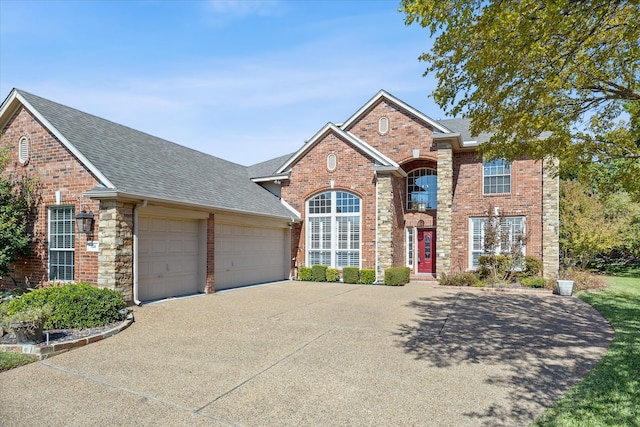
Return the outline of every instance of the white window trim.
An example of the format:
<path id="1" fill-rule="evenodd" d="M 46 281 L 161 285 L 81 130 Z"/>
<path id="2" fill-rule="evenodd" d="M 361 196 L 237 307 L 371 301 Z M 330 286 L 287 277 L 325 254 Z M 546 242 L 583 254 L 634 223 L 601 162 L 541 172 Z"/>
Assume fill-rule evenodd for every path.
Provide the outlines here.
<path id="1" fill-rule="evenodd" d="M 51 252 L 72 252 L 74 261 L 73 270 L 73 276 L 75 277 L 76 268 L 75 261 L 75 248 L 76 244 L 75 233 L 75 207 L 72 205 L 56 205 L 48 208 L 47 232 L 48 251 L 47 256 L 47 280 L 65 283 L 73 282 L 75 278 L 69 279 L 63 279 L 55 278 L 51 279 Z M 51 248 L 51 235 L 52 213 L 54 209 L 72 208 L 72 215 L 73 219 L 72 230 L 74 244 L 72 248 Z"/>
<path id="2" fill-rule="evenodd" d="M 415 264 L 415 248 L 416 250 L 415 241 L 416 229 L 413 227 L 407 227 L 405 232 L 406 238 L 406 263 L 407 267 L 413 268 Z"/>
<path id="3" fill-rule="evenodd" d="M 418 178 L 422 176 L 436 176 L 435 200 L 436 206 L 432 207 L 427 206 L 426 210 L 433 210 L 437 209 L 438 188 L 437 181 L 437 169 L 432 168 L 423 167 L 425 168 L 418 168 L 411 171 L 407 174 L 406 183 L 406 210 L 418 210 L 418 206 L 414 207 L 414 204 L 412 200 L 411 192 L 409 188 L 410 184 L 410 179 L 412 179 L 412 175 L 417 172 L 423 170 L 429 170 L 433 172 L 432 174 L 428 175 L 420 175 Z"/>
<path id="4" fill-rule="evenodd" d="M 473 261 L 473 255 L 477 252 L 481 254 L 485 254 L 483 250 L 479 251 L 474 251 L 473 246 L 474 224 L 474 220 L 483 220 L 483 224 L 487 219 L 487 217 L 470 217 L 469 220 L 469 240 L 468 249 L 468 270 L 475 270 L 478 268 L 474 268 Z M 526 237 L 527 229 L 526 220 L 526 216 L 505 216 L 504 220 L 520 219 L 522 224 L 522 234 Z M 526 243 L 522 248 L 522 255 L 526 257 Z M 484 243 L 484 226 L 481 230 L 481 239 Z M 500 246 L 496 249 L 495 254 L 500 254 L 502 251 Z"/>
<path id="5" fill-rule="evenodd" d="M 328 267 L 335 268 L 344 268 L 342 267 L 336 267 L 336 253 L 342 251 L 346 250 L 338 248 L 338 223 L 337 218 L 358 216 L 359 238 L 358 249 L 347 249 L 346 251 L 358 251 L 358 268 L 362 268 L 362 208 L 362 199 L 356 194 L 341 190 L 331 190 L 318 193 L 308 199 L 305 203 L 305 213 L 309 219 L 326 217 L 330 218 L 331 229 L 330 252 L 330 262 Z M 350 194 L 358 199 L 360 208 L 358 212 L 353 212 L 337 213 L 337 193 L 339 192 Z M 309 204 L 311 200 L 320 195 L 328 193 L 331 195 L 331 213 L 309 213 Z M 306 244 L 305 263 L 308 267 L 312 266 L 310 262 L 310 252 L 318 250 L 322 251 L 328 249 L 311 249 L 311 239 L 312 235 L 311 228 L 311 221 L 308 219 L 306 227 L 305 246 Z"/>
<path id="6" fill-rule="evenodd" d="M 512 163 L 502 159 L 499 159 L 494 161 L 488 162 L 483 160 L 482 167 L 482 189 L 483 195 L 492 195 L 511 194 L 513 188 Z M 485 178 L 498 177 L 504 177 L 509 176 L 509 192 L 486 192 Z M 508 163 L 509 172 L 508 174 L 492 175 L 485 175 L 485 167 L 488 166 L 498 160 L 503 161 L 507 165 Z"/>

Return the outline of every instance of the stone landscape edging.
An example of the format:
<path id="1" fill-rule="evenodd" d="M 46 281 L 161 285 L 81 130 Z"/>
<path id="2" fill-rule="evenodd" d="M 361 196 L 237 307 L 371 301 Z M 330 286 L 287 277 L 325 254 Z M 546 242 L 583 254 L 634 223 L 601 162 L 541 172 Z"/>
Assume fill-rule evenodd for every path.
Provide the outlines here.
<path id="1" fill-rule="evenodd" d="M 99 341 L 112 336 L 122 331 L 130 326 L 134 321 L 134 317 L 131 311 L 125 320 L 117 326 L 98 334 L 70 341 L 48 344 L 4 344 L 0 345 L 0 352 L 13 353 L 20 353 L 34 356 L 41 360 L 54 356 L 61 353 L 69 351 L 72 349 L 81 347 L 91 343 Z"/>

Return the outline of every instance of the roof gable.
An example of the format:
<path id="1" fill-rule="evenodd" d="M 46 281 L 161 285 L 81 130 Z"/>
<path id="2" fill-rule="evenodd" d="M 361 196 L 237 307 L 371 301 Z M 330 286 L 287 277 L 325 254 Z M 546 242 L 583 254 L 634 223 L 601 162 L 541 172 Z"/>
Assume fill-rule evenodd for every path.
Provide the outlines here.
<path id="1" fill-rule="evenodd" d="M 400 168 L 397 163 L 354 135 L 345 131 L 333 123 L 328 123 L 322 128 L 279 168 L 276 170 L 276 174 L 283 173 L 289 170 L 294 165 L 315 146 L 324 139 L 327 134 L 334 133 L 347 143 L 371 158 L 379 165 L 392 168 Z"/>
<path id="2" fill-rule="evenodd" d="M 362 118 L 369 112 L 379 103 L 385 101 L 393 105 L 400 110 L 403 111 L 421 121 L 427 126 L 431 127 L 435 132 L 450 133 L 452 132 L 437 121 L 427 116 L 423 113 L 383 90 L 381 90 L 357 111 L 346 121 L 340 126 L 344 130 L 348 131 L 352 125 Z"/>

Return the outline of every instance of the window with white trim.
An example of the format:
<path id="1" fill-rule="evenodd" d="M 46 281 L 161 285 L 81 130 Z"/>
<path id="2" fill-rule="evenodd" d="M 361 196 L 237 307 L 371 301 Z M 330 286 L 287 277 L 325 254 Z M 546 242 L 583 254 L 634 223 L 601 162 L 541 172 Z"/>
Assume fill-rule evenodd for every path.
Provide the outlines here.
<path id="1" fill-rule="evenodd" d="M 75 225 L 74 206 L 56 206 L 49 209 L 48 239 L 49 243 L 49 280 L 66 281 L 74 281 L 74 256 L 75 240 L 74 227 Z"/>
<path id="2" fill-rule="evenodd" d="M 513 249 L 519 251 L 522 255 L 526 254 L 526 248 L 523 243 L 525 236 L 525 217 L 508 217 L 494 218 L 494 220 L 499 221 L 500 235 L 500 243 L 495 249 L 495 254 L 508 253 L 512 253 Z M 470 269 L 475 270 L 479 268 L 478 258 L 485 253 L 485 229 L 488 222 L 488 218 L 470 218 Z"/>
<path id="3" fill-rule="evenodd" d="M 500 159 L 489 162 L 483 162 L 483 190 L 484 194 L 505 194 L 511 192 L 511 163 L 503 159 Z"/>
<path id="4" fill-rule="evenodd" d="M 414 227 L 406 228 L 406 246 L 407 250 L 406 257 L 407 263 L 406 263 L 408 267 L 413 267 L 414 251 Z"/>
<path id="5" fill-rule="evenodd" d="M 26 163 L 29 158 L 29 142 L 28 138 L 23 136 L 19 139 L 18 146 L 18 154 L 19 160 L 22 164 Z"/>
<path id="6" fill-rule="evenodd" d="M 361 225 L 361 199 L 350 193 L 339 191 L 330 191 L 319 194 L 307 201 L 307 265 L 311 266 L 317 264 L 326 265 L 330 267 L 339 268 L 350 266 L 360 267 Z"/>
<path id="7" fill-rule="evenodd" d="M 408 175 L 407 180 L 407 210 L 437 209 L 437 173 L 435 169 L 426 168 L 422 168 L 411 171 Z"/>

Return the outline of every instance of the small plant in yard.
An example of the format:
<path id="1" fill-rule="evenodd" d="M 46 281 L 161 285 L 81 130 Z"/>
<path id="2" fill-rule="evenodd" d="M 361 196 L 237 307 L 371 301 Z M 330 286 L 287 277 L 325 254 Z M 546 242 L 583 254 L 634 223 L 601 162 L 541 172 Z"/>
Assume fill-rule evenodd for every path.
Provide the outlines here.
<path id="1" fill-rule="evenodd" d="M 312 279 L 312 271 L 311 267 L 301 266 L 298 270 L 298 279 L 302 281 L 311 281 Z"/>
<path id="2" fill-rule="evenodd" d="M 460 272 L 449 275 L 442 273 L 440 279 L 439 284 L 442 286 L 464 286 L 483 287 L 484 283 L 480 279 L 476 273 L 470 272 Z"/>
<path id="3" fill-rule="evenodd" d="M 312 280 L 318 282 L 325 282 L 326 280 L 326 271 L 328 267 L 324 265 L 313 265 L 312 268 Z"/>
<path id="4" fill-rule="evenodd" d="M 375 281 L 376 277 L 375 270 L 371 269 L 362 269 L 359 273 L 359 278 L 358 283 L 363 284 L 373 284 Z"/>
<path id="5" fill-rule="evenodd" d="M 358 283 L 359 279 L 359 268 L 357 267 L 344 267 L 343 270 L 343 282 L 349 284 L 354 284 Z"/>
<path id="6" fill-rule="evenodd" d="M 85 283 L 80 283 L 40 289 L 25 294 L 6 303 L 6 314 L 10 316 L 32 309 L 42 307 L 47 305 L 51 307 L 51 312 L 44 325 L 44 329 L 66 329 L 70 328 L 81 329 L 107 325 L 121 319 L 120 310 L 126 308 L 126 304 L 121 293 L 110 289 L 100 289 Z"/>
<path id="7" fill-rule="evenodd" d="M 37 361 L 36 357 L 24 354 L 18 353 L 6 353 L 2 352 L 0 355 L 0 372 L 6 371 L 24 365 Z"/>
<path id="8" fill-rule="evenodd" d="M 326 281 L 329 282 L 338 282 L 340 278 L 339 272 L 338 269 L 332 268 L 327 268 L 326 273 Z"/>
<path id="9" fill-rule="evenodd" d="M 410 281 L 410 267 L 393 267 L 385 270 L 384 273 L 384 284 L 388 286 L 403 286 Z"/>
<path id="10" fill-rule="evenodd" d="M 524 287 L 535 288 L 544 288 L 547 284 L 547 280 L 542 277 L 526 277 L 522 279 L 521 278 L 520 282 Z"/>

